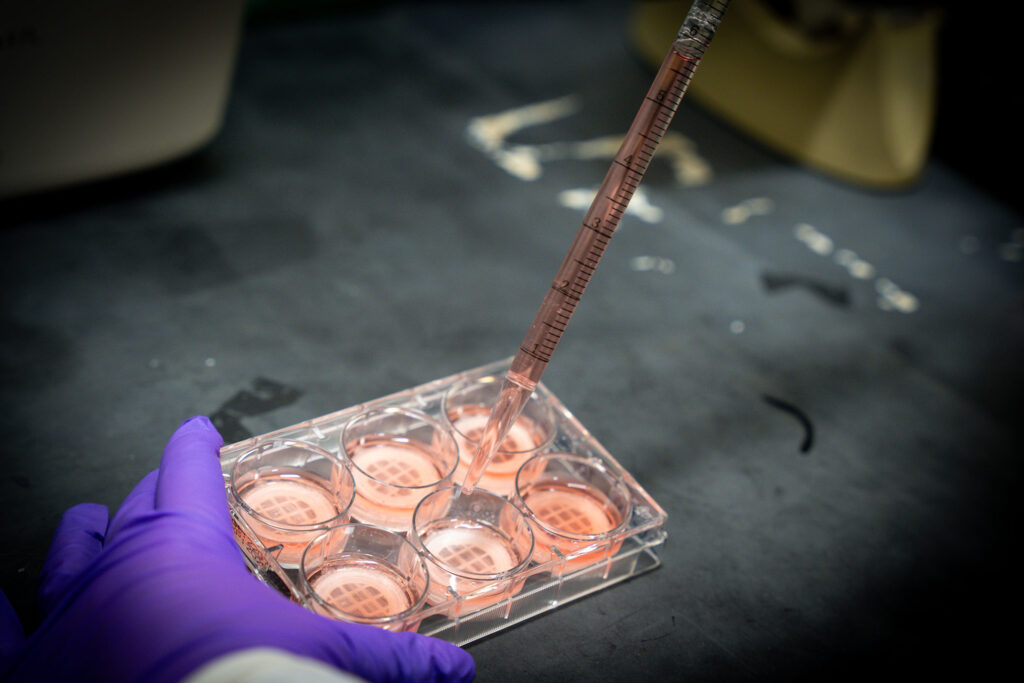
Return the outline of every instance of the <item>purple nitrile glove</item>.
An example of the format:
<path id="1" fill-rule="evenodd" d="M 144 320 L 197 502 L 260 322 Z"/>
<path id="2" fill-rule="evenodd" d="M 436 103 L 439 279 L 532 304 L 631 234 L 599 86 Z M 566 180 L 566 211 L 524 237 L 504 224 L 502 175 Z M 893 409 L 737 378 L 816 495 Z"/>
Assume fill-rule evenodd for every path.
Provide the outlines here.
<path id="1" fill-rule="evenodd" d="M 476 670 L 469 654 L 450 644 L 417 634 L 388 632 L 376 627 L 338 622 L 316 614 L 286 599 L 251 575 L 233 538 L 218 453 L 223 440 L 206 417 L 187 420 L 169 440 L 159 469 L 147 475 L 129 495 L 108 525 L 105 507 L 83 504 L 67 510 L 59 525 L 40 580 L 40 601 L 44 616 L 42 625 L 26 642 L 11 671 L 12 680 L 176 681 L 222 655 L 254 647 L 268 647 L 319 660 L 371 681 L 471 681 Z"/>

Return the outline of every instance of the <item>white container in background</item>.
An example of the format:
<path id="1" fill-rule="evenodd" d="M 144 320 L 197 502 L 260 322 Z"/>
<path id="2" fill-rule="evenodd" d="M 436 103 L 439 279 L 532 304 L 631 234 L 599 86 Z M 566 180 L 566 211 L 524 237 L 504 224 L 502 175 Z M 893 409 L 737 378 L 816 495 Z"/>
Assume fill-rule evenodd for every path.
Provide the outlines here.
<path id="1" fill-rule="evenodd" d="M 174 160 L 204 146 L 220 129 L 232 77 L 244 15 L 244 0 L 93 0 L 89 2 L 44 0 L 37 2 L 0 2 L 0 198 L 112 176 Z"/>

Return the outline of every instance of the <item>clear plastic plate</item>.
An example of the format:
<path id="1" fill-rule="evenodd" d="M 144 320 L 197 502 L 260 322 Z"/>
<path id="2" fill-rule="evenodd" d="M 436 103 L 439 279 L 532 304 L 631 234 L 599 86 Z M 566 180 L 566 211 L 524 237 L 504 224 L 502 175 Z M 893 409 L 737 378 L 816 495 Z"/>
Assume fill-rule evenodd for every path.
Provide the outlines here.
<path id="1" fill-rule="evenodd" d="M 660 566 L 657 548 L 664 543 L 666 513 L 634 479 L 542 383 L 536 389 L 537 397 L 550 405 L 555 415 L 555 437 L 542 451 L 578 454 L 595 459 L 620 477 L 629 489 L 633 509 L 629 522 L 607 542 L 610 553 L 595 553 L 602 559 L 582 568 L 569 557 L 554 551 L 551 561 L 532 563 L 509 581 L 508 596 L 477 610 L 472 609 L 474 594 L 460 595 L 449 589 L 446 600 L 426 605 L 407 620 L 417 631 L 461 646 Z M 341 432 L 348 421 L 367 410 L 389 406 L 411 407 L 441 420 L 442 399 L 447 388 L 464 378 L 505 372 L 509 359 L 433 381 L 304 422 L 222 447 L 221 460 L 226 483 L 235 459 L 262 441 L 286 439 L 308 442 L 333 453 L 339 453 Z M 253 574 L 299 604 L 308 605 L 309 597 L 303 594 L 296 570 L 283 568 L 275 557 L 274 548 L 265 547 L 232 504 L 235 537 Z"/>

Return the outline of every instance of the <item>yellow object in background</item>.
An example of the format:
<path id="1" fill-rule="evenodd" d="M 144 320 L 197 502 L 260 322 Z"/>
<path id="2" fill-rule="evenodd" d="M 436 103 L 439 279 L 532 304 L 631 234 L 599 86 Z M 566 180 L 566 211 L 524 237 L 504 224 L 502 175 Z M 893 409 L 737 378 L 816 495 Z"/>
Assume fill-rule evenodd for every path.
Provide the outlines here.
<path id="1" fill-rule="evenodd" d="M 738 129 L 785 156 L 844 181 L 877 188 L 899 188 L 917 179 L 927 159 L 934 128 L 937 76 L 937 49 L 940 15 L 934 10 L 859 8 L 855 5 L 831 2 L 789 3 L 790 13 L 785 17 L 763 0 L 734 0 L 690 87 L 688 96 Z M 690 2 L 648 1 L 635 4 L 629 38 L 646 62 L 659 64 L 689 6 Z"/>

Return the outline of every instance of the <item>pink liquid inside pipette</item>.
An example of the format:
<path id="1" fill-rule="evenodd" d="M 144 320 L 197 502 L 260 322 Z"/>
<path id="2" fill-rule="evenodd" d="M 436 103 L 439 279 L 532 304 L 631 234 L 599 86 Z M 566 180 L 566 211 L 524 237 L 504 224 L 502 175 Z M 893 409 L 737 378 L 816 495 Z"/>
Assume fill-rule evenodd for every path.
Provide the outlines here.
<path id="1" fill-rule="evenodd" d="M 692 6 L 674 43 L 666 56 L 595 197 L 510 367 L 462 487 L 463 493 L 472 491 L 501 443 L 518 417 L 540 379 L 600 260 L 676 111 L 727 7 L 729 0 L 697 1 Z"/>

